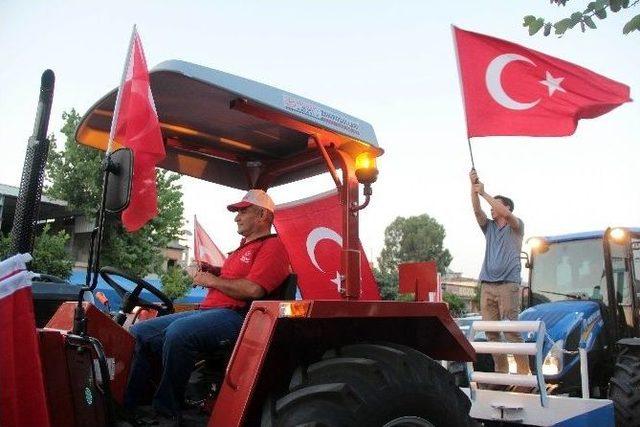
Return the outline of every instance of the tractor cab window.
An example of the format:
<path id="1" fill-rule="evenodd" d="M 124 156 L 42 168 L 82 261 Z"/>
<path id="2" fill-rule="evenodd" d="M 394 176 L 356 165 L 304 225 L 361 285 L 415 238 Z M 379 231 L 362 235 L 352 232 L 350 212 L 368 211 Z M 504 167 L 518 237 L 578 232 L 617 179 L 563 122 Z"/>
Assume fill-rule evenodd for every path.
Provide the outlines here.
<path id="1" fill-rule="evenodd" d="M 601 239 L 583 240 L 551 243 L 545 252 L 535 254 L 534 260 L 531 272 L 531 288 L 536 302 L 545 302 L 578 299 L 593 299 L 607 301 L 606 282 L 604 276 L 604 259 Z"/>
<path id="2" fill-rule="evenodd" d="M 627 262 L 628 256 L 628 246 L 625 244 L 619 244 L 611 241 L 611 258 L 614 289 L 616 294 L 616 298 L 618 314 L 618 320 L 623 336 L 627 336 L 633 329 L 633 310 L 631 290 L 631 275 L 628 266 L 631 265 Z"/>

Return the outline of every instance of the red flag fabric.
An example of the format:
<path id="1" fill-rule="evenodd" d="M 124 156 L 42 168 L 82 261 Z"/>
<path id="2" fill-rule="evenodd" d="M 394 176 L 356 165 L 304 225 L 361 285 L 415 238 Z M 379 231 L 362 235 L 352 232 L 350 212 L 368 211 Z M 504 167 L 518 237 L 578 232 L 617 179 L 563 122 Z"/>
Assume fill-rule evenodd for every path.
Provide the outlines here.
<path id="1" fill-rule="evenodd" d="M 288 252 L 293 270 L 297 275 L 301 294 L 304 299 L 341 299 L 339 291 L 341 271 L 342 229 L 340 200 L 336 191 L 330 191 L 313 197 L 282 205 L 276 207 L 274 224 L 279 236 Z M 380 300 L 380 294 L 372 272 L 361 245 L 361 300 Z"/>
<path id="2" fill-rule="evenodd" d="M 205 263 L 212 267 L 222 267 L 226 257 L 220 250 L 199 223 L 194 215 L 194 257 L 197 263 Z"/>
<path id="3" fill-rule="evenodd" d="M 115 142 L 131 149 L 134 154 L 133 173 L 130 204 L 122 214 L 123 225 L 127 231 L 132 232 L 137 230 L 158 214 L 155 166 L 165 157 L 165 151 L 158 119 L 150 87 L 149 75 L 140 37 L 134 28 L 122 83 L 119 90 L 113 117 L 112 130 L 112 138 Z"/>
<path id="4" fill-rule="evenodd" d="M 3 427 L 39 426 L 50 426 L 49 420 L 37 338 L 31 286 L 31 273 L 24 271 L 18 272 L 14 271 L 7 279 L 0 281 L 0 422 Z"/>
<path id="5" fill-rule="evenodd" d="M 507 41 L 453 27 L 466 114 L 468 136 L 516 135 L 537 136 L 566 136 L 574 133 L 579 119 L 596 117 L 606 113 L 623 103 L 631 101 L 629 87 L 579 66 Z"/>

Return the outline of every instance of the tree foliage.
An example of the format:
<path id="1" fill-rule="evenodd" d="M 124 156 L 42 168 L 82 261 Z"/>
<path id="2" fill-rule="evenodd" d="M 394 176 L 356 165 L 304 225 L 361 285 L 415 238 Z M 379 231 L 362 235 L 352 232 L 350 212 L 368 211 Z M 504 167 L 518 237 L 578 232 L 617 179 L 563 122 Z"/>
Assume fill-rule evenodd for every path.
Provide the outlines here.
<path id="1" fill-rule="evenodd" d="M 55 234 L 51 233 L 49 224 L 47 224 L 39 235 L 36 236 L 34 243 L 33 255 L 33 260 L 30 264 L 29 269 L 34 272 L 47 274 L 67 280 L 70 275 L 73 267 L 73 262 L 66 249 L 65 246 L 69 238 L 68 234 L 62 230 Z M 4 236 L 0 235 L 0 259 L 6 259 L 11 253 L 11 240 L 10 236 Z"/>
<path id="2" fill-rule="evenodd" d="M 464 301 L 458 295 L 444 291 L 443 296 L 443 300 L 448 304 L 450 312 L 453 317 L 460 317 L 464 315 L 466 311 L 466 307 Z"/>
<path id="3" fill-rule="evenodd" d="M 162 289 L 163 293 L 168 296 L 171 300 L 175 300 L 184 297 L 189 291 L 192 285 L 192 281 L 186 272 L 182 268 L 173 266 L 168 268 L 166 272 L 161 275 Z"/>
<path id="4" fill-rule="evenodd" d="M 378 267 L 373 270 L 379 285 L 381 294 L 384 299 L 396 299 L 398 294 L 398 264 L 405 262 L 436 261 L 439 272 L 444 272 L 452 259 L 450 252 L 443 247 L 443 241 L 446 234 L 443 226 L 427 214 L 405 218 L 397 217 L 385 230 L 385 244 L 378 260 Z"/>
<path id="5" fill-rule="evenodd" d="M 157 170 L 156 177 L 159 213 L 156 217 L 135 233 L 127 233 L 122 226 L 118 215 L 108 216 L 103 240 L 101 256 L 101 265 L 112 265 L 137 276 L 144 276 L 150 273 L 160 273 L 162 264 L 161 248 L 166 247 L 169 242 L 178 238 L 184 225 L 183 214 L 184 210 L 181 187 L 178 183 L 179 175 L 161 170 Z M 77 144 L 74 137 L 81 118 L 77 111 L 73 110 L 63 113 L 64 127 L 60 130 L 66 139 L 60 150 L 53 138 L 45 172 L 45 194 L 51 197 L 67 201 L 71 209 L 81 212 L 94 221 L 98 211 L 102 189 L 102 171 L 101 164 L 105 154 L 97 150 Z"/>
<path id="6" fill-rule="evenodd" d="M 640 0 L 598 0 L 591 1 L 583 8 L 556 22 L 549 21 L 545 18 L 528 15 L 524 17 L 523 26 L 528 28 L 529 34 L 533 35 L 537 33 L 542 29 L 545 36 L 550 35 L 552 31 L 560 37 L 568 30 L 579 26 L 582 32 L 597 28 L 596 21 L 605 19 L 609 16 L 607 12 L 614 13 L 629 13 L 629 9 L 636 6 Z M 628 34 L 634 31 L 640 31 L 640 14 L 632 17 L 624 26 L 622 30 L 623 34 Z M 550 0 L 558 6 L 566 6 L 569 0 Z"/>

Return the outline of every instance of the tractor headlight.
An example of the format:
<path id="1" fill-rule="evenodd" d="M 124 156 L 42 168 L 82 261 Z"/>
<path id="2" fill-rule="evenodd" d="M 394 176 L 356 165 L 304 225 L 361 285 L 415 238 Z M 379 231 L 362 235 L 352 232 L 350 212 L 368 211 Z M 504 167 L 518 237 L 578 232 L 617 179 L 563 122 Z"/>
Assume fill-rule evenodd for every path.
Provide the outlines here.
<path id="1" fill-rule="evenodd" d="M 562 371 L 563 367 L 563 352 L 564 340 L 557 340 L 553 345 L 544 360 L 542 367 L 542 371 L 543 375 L 557 375 Z"/>
<path id="2" fill-rule="evenodd" d="M 611 239 L 615 241 L 620 243 L 624 242 L 627 238 L 628 234 L 626 230 L 622 228 L 617 227 L 615 228 L 611 228 L 609 232 L 609 235 Z"/>
<path id="3" fill-rule="evenodd" d="M 532 252 L 542 253 L 546 252 L 549 248 L 549 244 L 547 240 L 541 237 L 530 237 L 526 242 L 527 246 L 529 247 Z"/>

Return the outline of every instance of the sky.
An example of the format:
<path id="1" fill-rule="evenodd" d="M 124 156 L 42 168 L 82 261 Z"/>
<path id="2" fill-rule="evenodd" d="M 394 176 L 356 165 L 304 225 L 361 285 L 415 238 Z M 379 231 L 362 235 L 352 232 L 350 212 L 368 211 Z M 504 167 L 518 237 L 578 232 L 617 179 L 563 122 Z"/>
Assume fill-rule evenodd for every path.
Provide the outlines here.
<path id="1" fill-rule="evenodd" d="M 369 259 L 376 259 L 384 244 L 384 230 L 396 217 L 429 214 L 446 228 L 445 244 L 453 256 L 450 268 L 469 277 L 478 276 L 485 244 L 471 210 L 468 172 L 471 165 L 450 25 L 506 39 L 580 65 L 630 86 L 632 99 L 640 87 L 639 33 L 623 36 L 624 15 L 597 22 L 598 31 L 572 31 L 561 37 L 529 36 L 521 21 L 528 14 L 560 19 L 587 5 L 587 1 L 571 0 L 565 8 L 552 7 L 547 0 L 520 2 L 499 0 L 417 1 L 180 1 L 25 1 L 0 0 L 0 153 L 0 183 L 19 186 L 27 139 L 32 133 L 41 72 L 50 67 L 56 74 L 56 85 L 49 131 L 59 135 L 63 112 L 74 108 L 82 114 L 97 100 L 119 84 L 132 26 L 137 23 L 150 67 L 167 59 L 180 59 L 268 84 L 329 106 L 371 123 L 385 154 L 377 161 L 380 174 L 369 206 L 361 213 L 361 238 Z M 515 214 L 525 222 L 525 237 L 602 229 L 610 225 L 640 226 L 640 193 L 637 188 L 640 124 L 640 104 L 628 103 L 599 118 L 581 121 L 574 136 L 561 138 L 497 137 L 471 139 L 476 167 L 488 193 L 509 195 L 515 202 Z M 242 192 L 190 178 L 182 178 L 187 229 L 191 229 L 194 214 L 223 251 L 230 251 L 239 243 L 232 216 L 223 206 L 242 197 Z M 308 181 L 269 191 L 278 204 L 332 189 L 332 179 L 326 174 Z"/>

